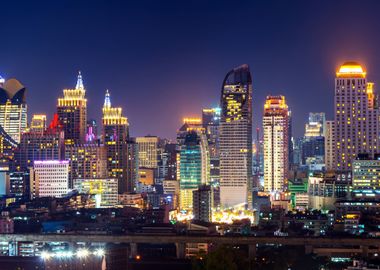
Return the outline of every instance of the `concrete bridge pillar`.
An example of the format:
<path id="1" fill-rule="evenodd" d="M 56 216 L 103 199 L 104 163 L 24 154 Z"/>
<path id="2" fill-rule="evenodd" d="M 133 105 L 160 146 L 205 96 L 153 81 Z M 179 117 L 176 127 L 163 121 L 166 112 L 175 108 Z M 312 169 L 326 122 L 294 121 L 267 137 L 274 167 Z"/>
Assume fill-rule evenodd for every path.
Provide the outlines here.
<path id="1" fill-rule="evenodd" d="M 184 243 L 177 242 L 176 244 L 175 242 L 176 248 L 176 255 L 178 259 L 182 259 L 185 258 L 186 246 L 186 244 Z"/>
<path id="2" fill-rule="evenodd" d="M 253 260 L 255 260 L 257 253 L 257 248 L 256 244 L 251 244 L 249 245 L 248 246 L 248 256 L 250 261 Z"/>
<path id="3" fill-rule="evenodd" d="M 130 243 L 130 256 L 128 257 L 132 258 L 136 258 L 136 257 L 138 254 L 137 243 Z"/>

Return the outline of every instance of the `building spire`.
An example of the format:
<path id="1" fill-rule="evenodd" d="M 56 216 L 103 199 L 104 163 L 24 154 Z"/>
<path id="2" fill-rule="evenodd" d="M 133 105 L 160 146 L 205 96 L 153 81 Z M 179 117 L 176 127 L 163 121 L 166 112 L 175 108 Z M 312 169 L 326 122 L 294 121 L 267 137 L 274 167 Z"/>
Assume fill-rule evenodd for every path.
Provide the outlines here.
<path id="1" fill-rule="evenodd" d="M 77 80 L 76 89 L 81 89 L 83 90 L 84 88 L 83 81 L 81 73 L 81 71 L 78 72 Z"/>
<path id="2" fill-rule="evenodd" d="M 111 106 L 110 94 L 108 89 L 107 88 L 105 96 L 104 105 L 103 107 L 106 108 L 110 108 Z"/>

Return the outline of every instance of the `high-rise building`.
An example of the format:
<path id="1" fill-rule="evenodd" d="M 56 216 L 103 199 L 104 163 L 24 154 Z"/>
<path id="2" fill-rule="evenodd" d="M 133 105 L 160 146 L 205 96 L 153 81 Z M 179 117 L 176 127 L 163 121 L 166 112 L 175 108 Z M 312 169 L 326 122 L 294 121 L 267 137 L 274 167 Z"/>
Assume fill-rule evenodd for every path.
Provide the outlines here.
<path id="1" fill-rule="evenodd" d="M 371 157 L 367 154 L 359 154 L 357 158 L 352 161 L 352 190 L 354 198 L 359 199 L 368 199 L 372 200 L 380 198 L 380 155 L 375 153 L 375 157 Z"/>
<path id="2" fill-rule="evenodd" d="M 190 131 L 187 135 L 179 153 L 179 168 L 178 172 L 180 191 L 180 209 L 185 210 L 191 210 L 193 206 L 193 190 L 197 189 L 200 185 L 209 183 L 210 172 L 209 161 L 209 154 L 206 135 L 194 131 Z"/>
<path id="3" fill-rule="evenodd" d="M 335 121 L 326 121 L 326 128 L 325 147 L 325 169 L 328 170 L 332 170 L 334 169 L 335 151 L 335 136 L 334 138 L 335 131 L 334 129 L 335 125 Z"/>
<path id="4" fill-rule="evenodd" d="M 314 113 L 310 112 L 309 115 L 308 122 L 305 126 L 305 136 L 306 138 L 313 137 L 325 137 L 326 129 L 326 124 L 325 113 L 322 112 L 318 113 Z"/>
<path id="5" fill-rule="evenodd" d="M 206 185 L 202 185 L 197 189 L 193 191 L 193 210 L 194 218 L 195 220 L 199 220 L 205 222 L 212 222 L 212 208 L 214 204 L 213 201 L 213 193 L 212 195 L 213 190 L 211 186 Z"/>
<path id="6" fill-rule="evenodd" d="M 79 72 L 75 89 L 64 89 L 63 92 L 64 96 L 58 99 L 57 112 L 59 120 L 63 127 L 65 138 L 65 145 L 70 145 L 84 143 L 86 135 L 87 113 L 87 100 L 85 96 L 86 91 L 84 87 L 81 73 Z"/>
<path id="7" fill-rule="evenodd" d="M 159 153 L 158 150 L 159 142 L 159 138 L 156 136 L 147 136 L 143 137 L 136 137 L 136 142 L 138 146 L 139 155 L 139 167 L 157 169 L 158 163 L 158 157 Z"/>
<path id="8" fill-rule="evenodd" d="M 0 125 L 4 130 L 15 142 L 20 143 L 21 135 L 27 127 L 27 115 L 26 92 L 26 88 L 17 80 L 12 78 L 6 81 L 0 77 Z"/>
<path id="9" fill-rule="evenodd" d="M 214 190 L 213 194 L 217 197 L 214 201 L 215 203 L 220 204 L 220 197 L 219 199 L 220 192 L 220 182 L 219 184 L 220 177 L 220 155 L 219 146 L 220 130 L 221 108 L 210 108 L 208 109 L 202 109 L 202 125 L 204 129 L 205 133 L 207 137 L 210 154 L 210 181 L 211 185 Z"/>
<path id="10" fill-rule="evenodd" d="M 335 162 L 334 166 L 336 170 L 348 171 L 352 170 L 352 162 L 359 153 L 367 153 L 372 156 L 379 150 L 379 111 L 373 83 L 367 82 L 366 77 L 366 72 L 362 66 L 355 62 L 346 62 L 340 67 L 336 73 L 335 86 L 335 125 L 334 129 L 335 149 Z"/>
<path id="11" fill-rule="evenodd" d="M 183 118 L 183 125 L 177 131 L 177 141 L 178 151 L 181 144 L 182 146 L 188 133 L 189 132 L 193 131 L 203 133 L 205 133 L 205 129 L 202 125 L 202 119 L 197 117 L 187 117 Z"/>
<path id="12" fill-rule="evenodd" d="M 42 134 L 46 129 L 46 115 L 42 114 L 34 114 L 31 121 L 30 128 L 30 132 L 34 133 L 38 133 Z"/>
<path id="13" fill-rule="evenodd" d="M 236 205 L 248 203 L 248 207 L 252 208 L 252 80 L 248 65 L 242 65 L 228 72 L 223 82 L 221 94 L 221 109 L 220 134 L 220 202 L 222 207 L 232 207 Z"/>
<path id="14" fill-rule="evenodd" d="M 69 145 L 65 147 L 65 160 L 69 160 L 69 187 L 72 188 L 74 179 L 88 179 L 103 178 L 107 176 L 107 169 L 106 148 L 104 145 L 90 144 L 86 144 L 84 145 Z"/>
<path id="15" fill-rule="evenodd" d="M 16 166 L 19 171 L 28 171 L 28 168 L 33 166 L 34 161 L 53 160 L 64 160 L 64 132 L 57 130 L 48 129 L 41 133 L 39 132 L 32 132 L 32 131 L 22 134 L 20 143 L 17 148 L 15 152 L 15 161 Z"/>
<path id="16" fill-rule="evenodd" d="M 132 185 L 128 179 L 128 149 L 129 129 L 128 118 L 123 116 L 121 107 L 111 107 L 110 93 L 107 89 L 105 96 L 105 101 L 103 107 L 103 138 L 107 154 L 107 165 L 108 177 L 118 179 L 119 183 L 118 182 L 119 193 L 123 193 L 127 191 L 131 191 L 133 190 L 128 190 Z"/>
<path id="17" fill-rule="evenodd" d="M 287 179 L 288 173 L 288 126 L 289 128 L 288 108 L 284 96 L 267 96 L 264 108 L 263 124 L 264 144 L 264 190 L 268 192 L 277 191 L 284 191 L 285 180 Z"/>
<path id="18" fill-rule="evenodd" d="M 30 170 L 30 189 L 32 198 L 37 197 L 61 197 L 66 195 L 68 191 L 68 185 L 69 161 L 50 160 L 48 161 L 34 161 L 34 166 Z"/>

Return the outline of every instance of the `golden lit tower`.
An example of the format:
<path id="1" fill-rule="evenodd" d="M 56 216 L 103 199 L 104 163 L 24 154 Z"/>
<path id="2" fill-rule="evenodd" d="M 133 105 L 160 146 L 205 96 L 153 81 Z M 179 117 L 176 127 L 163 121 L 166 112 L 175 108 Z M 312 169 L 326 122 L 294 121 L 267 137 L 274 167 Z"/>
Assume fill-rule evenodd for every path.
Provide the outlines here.
<path id="1" fill-rule="evenodd" d="M 59 120 L 62 123 L 65 137 L 65 144 L 70 145 L 84 143 L 86 134 L 87 114 L 87 100 L 85 96 L 86 91 L 84 87 L 81 73 L 79 72 L 75 89 L 63 89 L 64 97 L 58 99 L 57 112 Z"/>
<path id="2" fill-rule="evenodd" d="M 34 114 L 31 121 L 30 128 L 30 132 L 42 134 L 46 129 L 46 115 L 42 114 Z"/>
<path id="3" fill-rule="evenodd" d="M 247 204 L 250 209 L 252 206 L 252 81 L 250 71 L 248 65 L 242 65 L 230 71 L 226 76 L 223 82 L 221 94 L 221 109 L 220 132 L 220 203 L 222 207 L 232 207 L 236 205 Z"/>
<path id="4" fill-rule="evenodd" d="M 284 186 L 288 171 L 288 155 L 289 147 L 288 149 L 289 137 L 289 111 L 284 96 L 267 96 L 264 108 L 263 124 L 264 146 L 264 190 L 268 192 L 277 191 L 284 191 Z"/>
<path id="5" fill-rule="evenodd" d="M 119 182 L 119 192 L 122 193 L 127 191 L 131 192 L 134 183 L 128 180 L 128 176 L 127 172 L 128 166 L 128 150 L 129 128 L 128 119 L 122 115 L 122 107 L 111 107 L 110 93 L 107 89 L 105 96 L 105 99 L 103 109 L 103 116 L 102 120 L 103 124 L 103 138 L 106 148 L 108 177 L 113 178 L 117 178 Z"/>
<path id="6" fill-rule="evenodd" d="M 335 161 L 334 168 L 338 170 L 352 170 L 352 160 L 354 160 L 359 153 L 366 153 L 372 156 L 378 152 L 379 142 L 378 134 L 379 128 L 379 112 L 375 97 L 374 87 L 373 83 L 367 82 L 365 69 L 359 64 L 355 62 L 346 62 L 340 67 L 336 73 L 335 86 L 335 115 L 334 132 L 335 154 Z"/>
<path id="7" fill-rule="evenodd" d="M 0 77 L 0 125 L 3 129 L 15 142 L 20 143 L 21 135 L 27 127 L 27 115 L 26 92 L 26 88 L 17 80 L 12 78 L 6 81 Z"/>

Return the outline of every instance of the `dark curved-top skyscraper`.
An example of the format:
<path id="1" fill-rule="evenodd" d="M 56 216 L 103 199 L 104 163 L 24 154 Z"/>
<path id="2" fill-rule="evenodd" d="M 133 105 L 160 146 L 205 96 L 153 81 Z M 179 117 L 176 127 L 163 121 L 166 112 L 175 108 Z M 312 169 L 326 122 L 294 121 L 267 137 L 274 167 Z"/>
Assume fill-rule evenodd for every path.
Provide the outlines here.
<path id="1" fill-rule="evenodd" d="M 231 207 L 248 203 L 250 209 L 252 205 L 252 81 L 249 66 L 245 64 L 235 68 L 228 73 L 225 78 L 222 86 L 221 103 L 220 144 L 220 195 L 221 207 Z"/>

